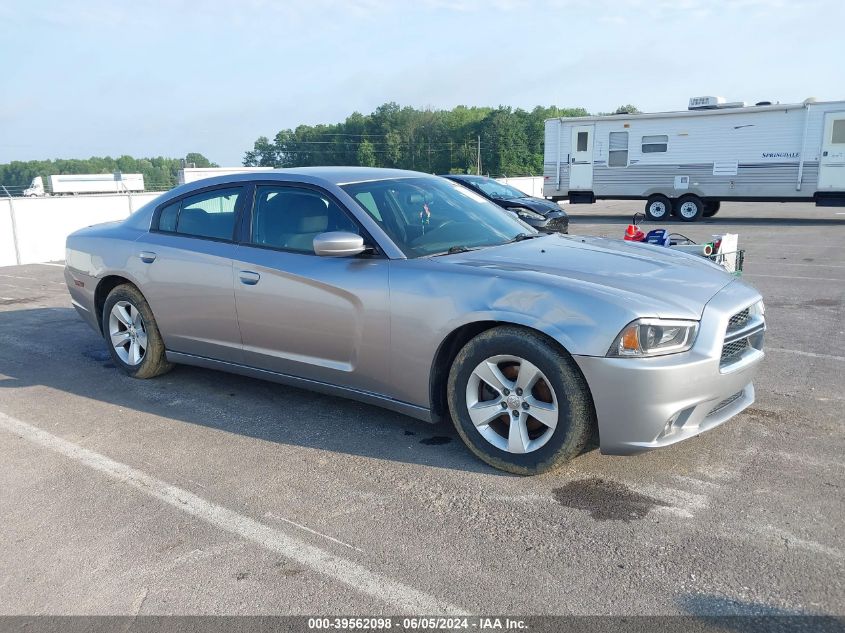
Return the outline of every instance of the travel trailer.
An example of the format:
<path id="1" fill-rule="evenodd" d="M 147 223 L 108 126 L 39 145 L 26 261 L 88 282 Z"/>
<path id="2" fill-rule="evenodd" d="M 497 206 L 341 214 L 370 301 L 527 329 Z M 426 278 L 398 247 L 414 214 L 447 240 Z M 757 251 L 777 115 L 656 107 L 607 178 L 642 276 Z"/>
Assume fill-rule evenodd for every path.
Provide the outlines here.
<path id="1" fill-rule="evenodd" d="M 547 119 L 545 123 L 544 196 L 556 200 L 569 199 L 570 203 L 591 203 L 599 199 L 646 200 L 645 213 L 650 220 L 666 220 L 671 213 L 688 222 L 717 214 L 721 201 L 815 202 L 818 206 L 845 206 L 845 101 L 818 102 L 811 98 L 799 104 L 776 104 L 762 102 L 750 107 L 743 103 L 726 103 L 722 97 L 692 97 L 687 111 Z"/>

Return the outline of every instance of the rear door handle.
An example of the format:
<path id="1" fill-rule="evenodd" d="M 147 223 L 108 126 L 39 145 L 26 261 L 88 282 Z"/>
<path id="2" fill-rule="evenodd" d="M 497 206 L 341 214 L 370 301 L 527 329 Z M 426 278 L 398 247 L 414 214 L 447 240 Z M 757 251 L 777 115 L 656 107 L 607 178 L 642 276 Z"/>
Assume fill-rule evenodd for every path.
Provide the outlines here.
<path id="1" fill-rule="evenodd" d="M 260 279 L 260 275 L 258 273 L 251 271 L 240 271 L 239 276 L 241 282 L 246 285 L 256 285 Z"/>
<path id="2" fill-rule="evenodd" d="M 147 263 L 152 263 L 157 257 L 156 253 L 147 251 L 143 251 L 138 255 L 142 262 Z"/>

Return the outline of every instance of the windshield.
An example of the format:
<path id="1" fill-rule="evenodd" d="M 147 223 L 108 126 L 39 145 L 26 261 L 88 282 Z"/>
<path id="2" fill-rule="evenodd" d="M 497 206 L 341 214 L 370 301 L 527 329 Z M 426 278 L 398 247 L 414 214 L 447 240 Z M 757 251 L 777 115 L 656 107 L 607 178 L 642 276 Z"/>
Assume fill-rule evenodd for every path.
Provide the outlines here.
<path id="1" fill-rule="evenodd" d="M 462 250 L 502 244 L 512 240 L 521 234 L 535 235 L 535 230 L 509 213 L 463 186 L 441 178 L 408 178 L 406 179 L 382 180 L 343 185 L 342 187 L 379 225 L 408 258 L 446 253 L 450 250 Z"/>
<path id="2" fill-rule="evenodd" d="M 527 194 L 511 186 L 501 183 L 489 178 L 472 180 L 472 183 L 489 196 L 493 198 L 508 199 L 527 197 Z"/>

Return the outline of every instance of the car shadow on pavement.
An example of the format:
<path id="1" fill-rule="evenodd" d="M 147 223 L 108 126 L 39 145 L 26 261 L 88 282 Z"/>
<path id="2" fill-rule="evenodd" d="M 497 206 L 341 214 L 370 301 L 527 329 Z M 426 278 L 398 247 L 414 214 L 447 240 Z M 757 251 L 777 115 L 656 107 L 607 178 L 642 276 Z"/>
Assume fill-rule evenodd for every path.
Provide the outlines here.
<path id="1" fill-rule="evenodd" d="M 71 308 L 35 308 L 31 309 L 0 311 L 0 400 L 4 390 L 41 386 L 122 408 L 273 442 L 386 460 L 511 477 L 477 460 L 465 447 L 450 423 L 430 424 L 370 405 L 269 382 L 201 368 L 178 366 L 170 373 L 151 380 L 131 379 L 115 368 L 103 339 L 82 322 Z"/>
<path id="2" fill-rule="evenodd" d="M 812 614 L 805 611 L 778 607 L 764 603 L 728 598 L 724 596 L 700 593 L 683 595 L 678 600 L 680 608 L 692 616 L 694 621 L 701 624 L 703 628 L 690 623 L 689 630 L 708 630 L 770 633 L 780 631 L 806 630 L 811 631 L 841 631 L 842 618 Z"/>

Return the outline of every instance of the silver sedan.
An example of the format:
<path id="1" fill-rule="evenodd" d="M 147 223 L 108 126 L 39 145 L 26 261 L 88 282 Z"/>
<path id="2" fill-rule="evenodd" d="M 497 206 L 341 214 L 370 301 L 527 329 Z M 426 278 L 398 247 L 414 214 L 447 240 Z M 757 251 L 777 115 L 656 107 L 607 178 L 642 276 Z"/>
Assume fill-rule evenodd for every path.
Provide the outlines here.
<path id="1" fill-rule="evenodd" d="M 763 353 L 764 307 L 757 291 L 703 259 L 656 246 L 596 238 L 541 234 L 468 189 L 442 178 L 400 170 L 327 167 L 224 176 L 177 187 L 122 221 L 80 230 L 68 237 L 66 277 L 74 308 L 105 340 L 117 366 L 135 378 L 153 378 L 182 363 L 238 373 L 360 400 L 433 422 L 449 417 L 471 451 L 491 465 L 514 473 L 533 474 L 548 470 L 578 455 L 596 427 L 604 453 L 626 454 L 671 444 L 723 423 L 754 402 L 752 379 Z"/>

